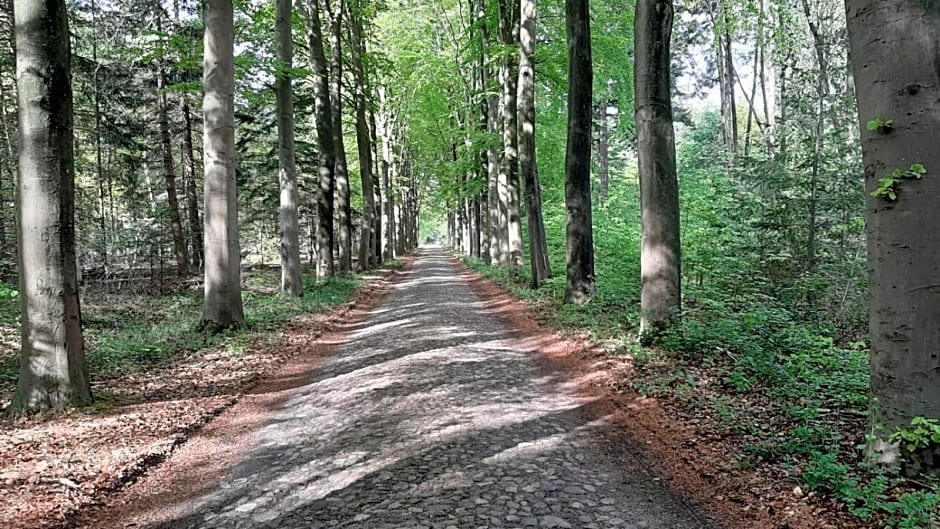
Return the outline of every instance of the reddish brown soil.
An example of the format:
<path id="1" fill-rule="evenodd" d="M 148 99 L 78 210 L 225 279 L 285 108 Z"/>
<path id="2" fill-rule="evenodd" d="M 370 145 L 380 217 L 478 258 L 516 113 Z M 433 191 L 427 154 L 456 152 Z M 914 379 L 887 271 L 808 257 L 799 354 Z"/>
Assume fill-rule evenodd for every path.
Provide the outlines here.
<path id="1" fill-rule="evenodd" d="M 63 415 L 22 418 L 0 422 L 0 527 L 6 529 L 64 527 L 126 527 L 125 517 L 152 509 L 160 515 L 197 491 L 212 484 L 287 390 L 305 382 L 343 338 L 344 329 L 379 302 L 402 271 L 385 271 L 354 294 L 351 300 L 327 313 L 301 318 L 289 325 L 277 339 L 259 340 L 238 356 L 219 351 L 182 357 L 170 366 L 109 382 L 109 389 L 123 404 L 101 411 L 89 410 L 73 411 Z M 174 479 L 177 474 L 191 479 L 184 481 Z M 175 456 L 162 466 L 172 452 Z"/>
<path id="2" fill-rule="evenodd" d="M 518 299 L 455 259 L 456 265 L 479 296 L 493 307 L 493 312 L 538 346 L 545 368 L 555 372 L 563 372 L 593 402 L 586 413 L 607 425 L 600 439 L 612 456 L 623 463 L 626 469 L 637 468 L 650 469 L 670 486 L 728 528 L 779 529 L 849 529 L 867 527 L 826 500 L 803 494 L 784 474 L 769 468 L 741 469 L 735 455 L 742 450 L 720 433 L 721 429 L 703 413 L 690 412 L 677 403 L 650 398 L 623 389 L 633 370 L 631 358 L 603 352 L 585 337 L 560 337 L 554 330 L 539 321 L 545 319 L 533 307 Z"/>

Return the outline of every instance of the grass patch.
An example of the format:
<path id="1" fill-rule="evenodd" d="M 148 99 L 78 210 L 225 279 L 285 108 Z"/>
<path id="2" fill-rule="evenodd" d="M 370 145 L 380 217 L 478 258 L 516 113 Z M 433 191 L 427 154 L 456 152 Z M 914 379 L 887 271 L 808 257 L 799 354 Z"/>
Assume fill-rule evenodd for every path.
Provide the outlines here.
<path id="1" fill-rule="evenodd" d="M 355 275 L 341 276 L 324 281 L 316 281 L 310 273 L 305 274 L 304 295 L 302 299 L 278 295 L 279 270 L 271 268 L 257 268 L 243 273 L 243 298 L 246 320 L 243 326 L 214 335 L 208 335 L 195 331 L 202 314 L 202 291 L 187 290 L 160 296 L 89 293 L 82 301 L 85 340 L 90 373 L 95 379 L 109 378 L 145 370 L 169 361 L 182 353 L 220 346 L 227 347 L 232 354 L 244 352 L 251 341 L 266 336 L 294 318 L 304 314 L 325 312 L 349 299 L 355 290 L 364 284 L 363 279 Z M 11 391 L 15 385 L 19 367 L 19 358 L 15 343 L 18 337 L 19 301 L 13 297 L 0 297 L 0 336 L 5 338 L 0 344 L 0 386 Z M 386 268 L 399 268 L 402 262 L 392 262 Z"/>

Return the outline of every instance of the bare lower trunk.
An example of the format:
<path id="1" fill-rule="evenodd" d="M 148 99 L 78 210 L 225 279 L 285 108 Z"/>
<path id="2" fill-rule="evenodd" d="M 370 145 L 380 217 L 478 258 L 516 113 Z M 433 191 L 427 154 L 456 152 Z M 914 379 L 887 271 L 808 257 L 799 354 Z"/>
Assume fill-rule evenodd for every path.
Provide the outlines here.
<path id="1" fill-rule="evenodd" d="M 360 243 L 358 259 L 358 270 L 367 270 L 371 265 L 374 254 L 373 250 L 375 235 L 373 228 L 375 211 L 372 154 L 371 142 L 367 117 L 367 104 L 365 74 L 362 59 L 365 50 L 362 38 L 362 25 L 360 0 L 352 0 L 350 7 L 350 35 L 352 66 L 354 82 L 354 96 L 356 120 L 356 130 L 362 188 L 363 206 L 360 228 Z"/>
<path id="2" fill-rule="evenodd" d="M 192 118 L 191 109 L 187 100 L 184 95 L 182 112 L 184 116 L 184 129 L 183 144 L 184 168 L 190 239 L 190 255 L 193 268 L 198 270 L 203 264 L 203 230 L 199 215 L 196 176 L 196 162 L 194 153 L 192 127 Z"/>
<path id="3" fill-rule="evenodd" d="M 315 103 L 315 121 L 319 151 L 317 206 L 318 230 L 317 239 L 318 253 L 318 272 L 321 277 L 330 277 L 334 275 L 334 258 L 333 251 L 334 233 L 333 229 L 334 209 L 333 197 L 335 186 L 334 173 L 336 161 L 334 137 L 332 128 L 333 120 L 330 95 L 329 70 L 323 46 L 320 12 L 322 8 L 318 0 L 310 0 L 308 4 L 308 40 L 310 55 L 310 65 L 313 72 Z"/>
<path id="4" fill-rule="evenodd" d="M 275 80 L 276 103 L 278 116 L 279 190 L 279 252 L 281 260 L 281 293 L 290 296 L 303 297 L 303 288 L 299 238 L 298 203 L 298 192 L 295 161 L 294 112 L 292 85 L 293 49 L 291 17 L 292 11 L 292 0 L 277 0 L 276 5 L 277 57 L 279 63 Z"/>
<path id="5" fill-rule="evenodd" d="M 176 173 L 171 139 L 169 130 L 167 97 L 165 92 L 166 78 L 164 70 L 160 68 L 157 75 L 158 97 L 158 116 L 166 190 L 169 216 L 175 256 L 176 256 L 178 273 L 182 276 L 188 275 L 190 270 L 189 254 L 183 230 L 176 184 Z"/>
<path id="6" fill-rule="evenodd" d="M 10 408 L 11 412 L 51 409 L 90 402 L 91 398 L 83 340 L 75 250 L 73 129 L 68 16 L 64 0 L 15 0 L 16 67 L 20 135 L 17 227 L 20 246 L 18 257 L 21 304 L 21 361 L 18 383 Z"/>
<path id="7" fill-rule="evenodd" d="M 566 238 L 567 244 L 567 275 L 565 303 L 585 304 L 593 297 L 595 289 L 591 192 L 591 150 L 593 79 L 590 22 L 588 0 L 565 0 L 569 64 L 568 83 L 568 114 L 565 187 L 567 218 Z"/>
<path id="8" fill-rule="evenodd" d="M 353 233 L 351 203 L 351 193 L 343 131 L 343 102 L 342 98 L 343 84 L 342 19 L 345 0 L 334 0 L 333 9 L 328 12 L 329 17 L 331 53 L 330 65 L 331 87 L 331 103 L 333 114 L 333 135 L 335 147 L 335 201 L 337 226 L 336 231 L 338 246 L 338 260 L 339 272 L 344 273 L 352 271 L 352 237 Z"/>
<path id="9" fill-rule="evenodd" d="M 551 277 L 545 228 L 542 213 L 542 203 L 536 156 L 536 116 L 534 75 L 535 71 L 534 57 L 536 44 L 536 0 L 522 0 L 521 5 L 520 61 L 518 95 L 518 101 L 522 123 L 519 133 L 519 154 L 521 174 L 525 187 L 525 198 L 530 248 L 530 262 L 532 278 L 531 288 L 539 288 L 544 281 Z"/>
<path id="10" fill-rule="evenodd" d="M 936 331 L 940 320 L 940 230 L 936 230 L 936 215 L 940 208 L 940 154 L 936 140 L 940 124 L 940 69 L 923 66 L 940 62 L 940 6 L 935 2 L 900 0 L 889 4 L 878 0 L 846 0 L 851 56 L 857 93 L 865 180 L 871 304 L 870 313 L 872 424 L 885 427 L 873 430 L 878 439 L 873 444 L 884 462 L 896 463 L 897 447 L 886 442 L 888 436 L 899 428 L 910 428 L 914 417 L 939 418 L 940 412 L 940 334 Z M 908 455 L 907 473 L 922 472 L 940 474 L 940 445 L 935 440 L 926 447 Z M 904 178 L 892 187 L 894 199 L 884 191 L 881 179 L 896 170 L 909 171 L 916 163 L 927 172 L 919 178 Z M 870 130 L 866 125 L 870 120 L 891 118 L 892 126 Z"/>
<path id="11" fill-rule="evenodd" d="M 523 266 L 523 255 L 520 210 L 520 191 L 517 129 L 518 125 L 517 91 L 518 71 L 518 55 L 514 53 L 505 53 L 500 65 L 500 77 L 502 96 L 500 119 L 503 142 L 503 148 L 500 179 L 505 178 L 506 185 L 507 232 L 510 267 L 517 268 Z M 518 45 L 519 23 L 519 1 L 499 0 L 500 17 L 499 26 L 499 42 L 501 46 L 513 48 Z"/>
<path id="12" fill-rule="evenodd" d="M 204 207 L 205 295 L 203 325 L 207 331 L 212 332 L 243 323 L 244 319 L 240 279 L 240 254 L 234 158 L 234 43 L 233 8 L 231 0 L 205 0 L 204 101 Z"/>
<path id="13" fill-rule="evenodd" d="M 635 18 L 636 58 L 634 73 L 636 101 L 635 115 L 638 145 L 638 172 L 640 185 L 642 225 L 641 258 L 641 307 L 640 336 L 645 342 L 674 322 L 678 316 L 681 305 L 681 255 L 679 229 L 679 203 L 671 97 L 670 42 L 674 12 L 672 0 L 638 0 Z"/>

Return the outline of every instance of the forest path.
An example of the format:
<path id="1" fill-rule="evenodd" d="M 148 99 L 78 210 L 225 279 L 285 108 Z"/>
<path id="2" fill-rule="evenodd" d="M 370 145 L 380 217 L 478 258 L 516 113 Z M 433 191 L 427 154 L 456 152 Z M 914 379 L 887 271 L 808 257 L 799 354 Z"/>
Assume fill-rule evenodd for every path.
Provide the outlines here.
<path id="1" fill-rule="evenodd" d="M 602 451 L 593 430 L 600 427 L 579 411 L 586 403 L 563 378 L 541 370 L 532 350 L 492 313 L 497 309 L 481 301 L 447 255 L 439 249 L 424 249 L 411 270 L 364 320 L 353 326 L 345 341 L 309 383 L 289 391 L 215 490 L 193 499 L 164 528 L 390 528 L 465 529 L 498 527 L 615 528 L 703 528 L 709 525 L 674 494 L 646 474 L 627 473 Z"/>

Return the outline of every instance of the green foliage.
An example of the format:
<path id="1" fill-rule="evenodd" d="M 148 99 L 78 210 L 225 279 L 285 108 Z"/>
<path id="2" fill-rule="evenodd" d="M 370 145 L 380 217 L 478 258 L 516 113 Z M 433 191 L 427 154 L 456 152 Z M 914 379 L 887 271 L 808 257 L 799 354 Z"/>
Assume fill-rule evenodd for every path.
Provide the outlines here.
<path id="1" fill-rule="evenodd" d="M 880 179 L 878 187 L 870 195 L 876 197 L 885 198 L 890 201 L 897 200 L 901 182 L 906 179 L 920 179 L 927 171 L 923 164 L 915 163 L 908 170 L 903 170 L 896 168 L 887 176 Z"/>
<path id="2" fill-rule="evenodd" d="M 867 130 L 871 131 L 875 131 L 880 130 L 885 131 L 890 130 L 893 126 L 893 120 L 885 120 L 880 118 L 876 118 L 871 120 L 867 122 Z"/>
<path id="3" fill-rule="evenodd" d="M 911 428 L 901 428 L 890 435 L 889 440 L 900 445 L 909 452 L 914 452 L 920 449 L 925 448 L 933 444 L 940 444 L 940 420 L 923 417 L 914 417 L 911 422 Z"/>

